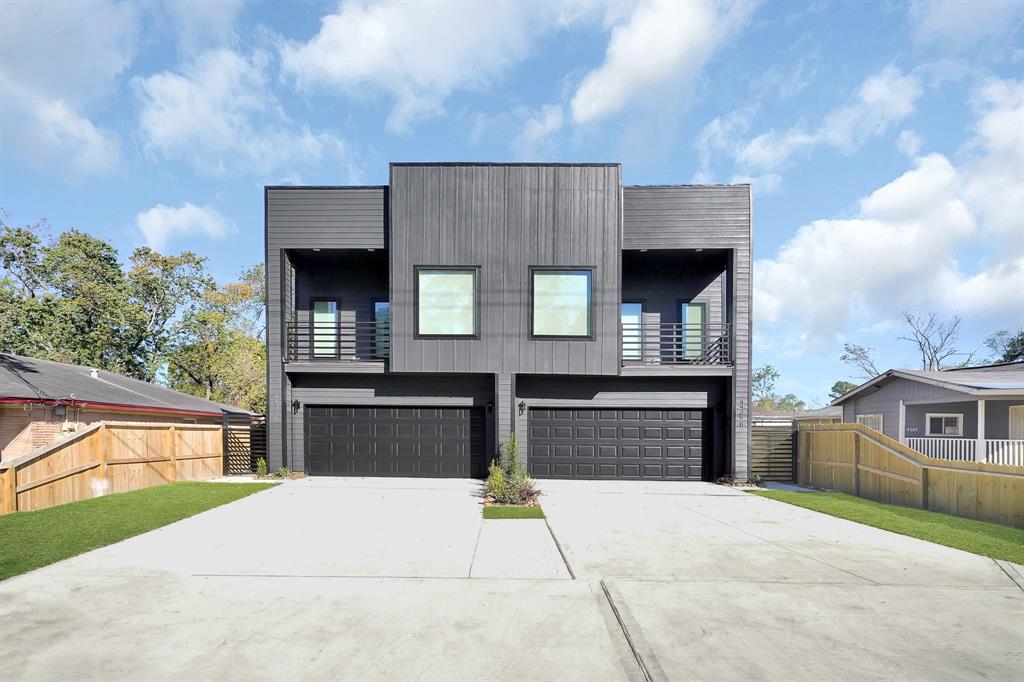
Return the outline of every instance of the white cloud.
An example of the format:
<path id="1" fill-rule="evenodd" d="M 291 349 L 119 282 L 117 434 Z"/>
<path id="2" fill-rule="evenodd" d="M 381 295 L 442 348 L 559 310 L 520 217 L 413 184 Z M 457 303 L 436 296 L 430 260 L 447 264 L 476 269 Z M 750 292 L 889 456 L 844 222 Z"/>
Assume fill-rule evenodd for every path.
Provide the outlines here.
<path id="1" fill-rule="evenodd" d="M 897 148 L 903 153 L 908 156 L 913 157 L 917 156 L 920 150 L 923 145 L 923 141 L 921 137 L 912 131 L 908 130 L 902 130 L 897 140 Z"/>
<path id="2" fill-rule="evenodd" d="M 100 1 L 91 3 L 71 2 L 11 2 L 0 4 L 0 115 L 6 126 L 3 142 L 31 161 L 76 176 L 105 172 L 116 166 L 119 158 L 119 145 L 116 135 L 95 125 L 85 114 L 90 104 L 101 102 L 113 89 L 117 79 L 134 59 L 139 27 L 138 9 L 136 5 Z"/>
<path id="3" fill-rule="evenodd" d="M 1021 164 L 1024 130 L 1020 125 L 1024 83 L 992 80 L 974 96 L 979 119 L 969 147 L 971 154 L 958 168 L 940 153 L 917 158 L 915 167 L 861 200 L 857 214 L 850 219 L 821 219 L 801 227 L 773 258 L 755 264 L 755 312 L 761 325 L 792 324 L 813 339 L 834 338 L 851 322 L 884 319 L 903 309 L 957 312 L 967 316 L 1024 322 L 1024 183 L 1024 168 Z M 962 260 L 968 253 L 980 250 L 983 254 L 974 267 Z"/>
<path id="4" fill-rule="evenodd" d="M 222 239 L 236 231 L 232 223 L 214 208 L 207 206 L 196 206 L 190 203 L 186 203 L 176 208 L 160 204 L 148 210 L 137 214 L 137 227 L 144 237 L 147 245 L 159 252 L 163 252 L 170 242 L 189 236 L 203 236 L 213 239 Z"/>
<path id="5" fill-rule="evenodd" d="M 890 126 L 903 120 L 911 114 L 923 91 L 919 78 L 914 74 L 904 74 L 891 64 L 865 79 L 852 101 L 827 113 L 817 127 L 811 127 L 801 122 L 786 130 L 770 130 L 746 140 L 745 134 L 750 127 L 755 109 L 750 107 L 735 111 L 724 117 L 717 117 L 707 124 L 697 138 L 696 145 L 701 161 L 700 177 L 713 178 L 712 165 L 716 154 L 731 157 L 737 169 L 736 176 L 761 179 L 763 189 L 772 190 L 781 185 L 781 173 L 797 156 L 806 155 L 819 146 L 826 146 L 851 154 L 872 138 L 884 134 Z"/>
<path id="6" fill-rule="evenodd" d="M 203 45 L 225 43 L 234 36 L 234 26 L 244 6 L 243 0 L 173 0 L 163 4 L 175 25 L 179 36 L 179 51 L 185 54 L 191 53 Z"/>
<path id="7" fill-rule="evenodd" d="M 585 76 L 571 101 L 572 118 L 578 125 L 602 120 L 623 110 L 631 101 L 652 95 L 662 96 L 666 90 L 686 87 L 719 47 L 728 41 L 746 23 L 755 3 L 675 2 L 671 0 L 655 0 L 639 4 L 625 22 L 613 28 L 603 64 Z"/>
<path id="8" fill-rule="evenodd" d="M 334 87 L 349 95 L 362 96 L 382 91 L 395 100 L 386 124 L 391 131 L 406 132 L 414 120 L 442 114 L 446 98 L 457 90 L 480 88 L 528 56 L 538 37 L 590 16 L 595 8 L 575 3 L 553 4 L 502 1 L 494 2 L 401 2 L 390 0 L 373 4 L 359 1 L 341 3 L 335 12 L 322 18 L 319 33 L 307 42 L 288 42 L 281 49 L 283 71 L 308 90 L 320 86 Z"/>
<path id="9" fill-rule="evenodd" d="M 133 80 L 141 105 L 139 126 L 147 148 L 168 158 L 186 160 L 204 172 L 220 175 L 232 172 L 251 172 L 261 174 L 291 170 L 292 165 L 317 164 L 328 154 L 337 156 L 339 164 L 344 163 L 344 143 L 330 133 L 314 133 L 307 127 L 295 123 L 286 116 L 267 85 L 268 57 L 259 52 L 248 58 L 227 49 L 207 51 L 179 73 L 168 71 Z"/>
<path id="10" fill-rule="evenodd" d="M 542 158 L 546 147 L 550 145 L 550 137 L 563 127 L 563 111 L 560 105 L 545 105 L 539 111 L 526 113 L 526 119 L 513 143 L 513 148 L 521 158 L 532 159 Z"/>
<path id="11" fill-rule="evenodd" d="M 1016 0 L 931 0 L 927 2 L 914 2 L 909 9 L 915 40 L 921 44 L 938 45 L 955 50 L 961 50 L 990 39 L 1009 38 L 1020 28 L 1024 17 L 1024 4 Z"/>

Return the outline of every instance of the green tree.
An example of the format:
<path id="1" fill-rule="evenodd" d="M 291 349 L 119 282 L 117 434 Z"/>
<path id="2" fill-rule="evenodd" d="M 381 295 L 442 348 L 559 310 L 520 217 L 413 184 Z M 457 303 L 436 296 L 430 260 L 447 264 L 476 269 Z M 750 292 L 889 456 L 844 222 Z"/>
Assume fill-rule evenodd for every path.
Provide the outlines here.
<path id="1" fill-rule="evenodd" d="M 841 380 L 834 383 L 830 391 L 829 396 L 830 399 L 834 400 L 847 393 L 857 387 L 858 384 L 843 380 Z"/>
<path id="2" fill-rule="evenodd" d="M 800 400 L 792 393 L 782 396 L 775 394 L 775 383 L 781 376 L 776 367 L 770 364 L 755 369 L 752 375 L 752 394 L 754 406 L 764 410 L 794 412 L 806 409 L 805 401 Z"/>
<path id="3" fill-rule="evenodd" d="M 1014 335 L 1008 330 L 1000 330 L 992 334 L 985 340 L 984 345 L 989 348 L 992 354 L 988 362 L 1007 362 L 1024 361 L 1024 329 L 1019 329 Z"/>
<path id="4" fill-rule="evenodd" d="M 262 413 L 266 407 L 265 374 L 265 344 L 257 337 L 263 304 L 262 266 L 244 271 L 239 281 L 220 287 L 211 286 L 204 292 L 200 304 L 183 318 L 173 347 L 167 357 L 167 377 L 169 386 L 173 389 Z"/>

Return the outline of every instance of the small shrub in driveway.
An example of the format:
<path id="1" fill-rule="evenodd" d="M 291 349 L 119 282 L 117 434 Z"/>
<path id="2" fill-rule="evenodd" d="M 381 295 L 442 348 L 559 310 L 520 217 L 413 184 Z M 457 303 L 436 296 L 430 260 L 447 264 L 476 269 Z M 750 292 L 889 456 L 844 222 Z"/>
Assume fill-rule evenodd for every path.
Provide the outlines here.
<path id="1" fill-rule="evenodd" d="M 501 445 L 499 457 L 491 462 L 488 476 L 485 482 L 485 494 L 487 504 L 536 506 L 539 493 L 532 478 L 529 477 L 518 459 L 519 445 L 516 437 L 513 433 L 509 440 Z"/>

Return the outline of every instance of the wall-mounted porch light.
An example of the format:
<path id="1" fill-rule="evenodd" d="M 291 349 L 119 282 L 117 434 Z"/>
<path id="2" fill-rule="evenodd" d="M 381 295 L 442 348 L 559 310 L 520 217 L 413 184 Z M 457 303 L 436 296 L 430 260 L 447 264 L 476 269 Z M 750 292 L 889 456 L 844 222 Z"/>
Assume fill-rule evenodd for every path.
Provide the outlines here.
<path id="1" fill-rule="evenodd" d="M 297 399 L 292 401 L 291 406 L 292 410 L 292 414 L 297 414 L 300 408 L 300 403 Z"/>
<path id="2" fill-rule="evenodd" d="M 488 414 L 489 414 L 493 413 L 494 405 L 493 401 L 489 401 L 486 405 L 486 409 Z"/>
<path id="3" fill-rule="evenodd" d="M 520 401 L 518 404 L 518 412 L 521 417 L 525 412 L 526 408 L 526 406 L 525 401 Z"/>

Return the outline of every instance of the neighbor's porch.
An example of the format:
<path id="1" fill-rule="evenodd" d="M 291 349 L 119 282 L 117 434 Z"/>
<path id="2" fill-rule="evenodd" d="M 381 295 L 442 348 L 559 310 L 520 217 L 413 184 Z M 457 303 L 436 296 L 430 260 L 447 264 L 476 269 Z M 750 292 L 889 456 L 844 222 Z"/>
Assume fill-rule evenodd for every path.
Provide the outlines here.
<path id="1" fill-rule="evenodd" d="M 989 399 L 978 399 L 954 402 L 900 401 L 900 432 L 903 436 L 902 441 L 911 448 L 927 456 L 943 460 L 975 461 L 1018 466 L 1024 466 L 1024 399 L 1003 400 Z"/>

